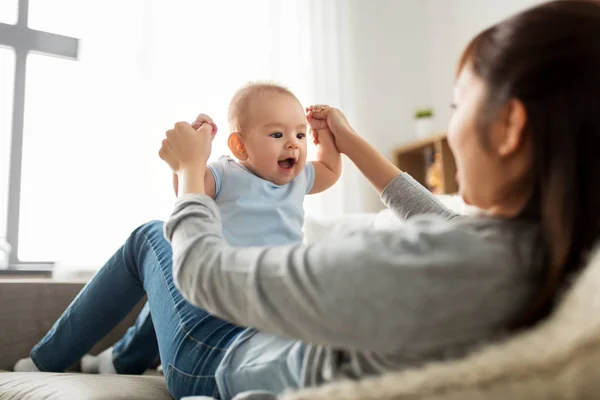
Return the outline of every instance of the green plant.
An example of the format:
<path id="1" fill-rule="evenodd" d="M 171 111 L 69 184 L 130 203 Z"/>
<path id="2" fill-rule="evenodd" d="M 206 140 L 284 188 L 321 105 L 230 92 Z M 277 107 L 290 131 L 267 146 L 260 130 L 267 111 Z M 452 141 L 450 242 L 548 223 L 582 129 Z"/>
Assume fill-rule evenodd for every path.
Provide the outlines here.
<path id="1" fill-rule="evenodd" d="M 429 108 L 424 108 L 422 109 L 417 109 L 415 113 L 415 119 L 428 118 L 429 118 L 433 117 L 434 113 L 433 114 L 433 109 Z"/>

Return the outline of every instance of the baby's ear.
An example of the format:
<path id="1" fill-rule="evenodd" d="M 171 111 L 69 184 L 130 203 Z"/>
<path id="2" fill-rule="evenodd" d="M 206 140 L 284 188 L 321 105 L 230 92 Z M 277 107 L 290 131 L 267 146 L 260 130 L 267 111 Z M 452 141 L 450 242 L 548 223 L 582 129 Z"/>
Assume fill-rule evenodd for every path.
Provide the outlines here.
<path id="1" fill-rule="evenodd" d="M 228 146 L 231 151 L 236 158 L 241 161 L 244 161 L 248 159 L 248 156 L 245 149 L 243 137 L 237 132 L 235 132 L 230 134 L 228 138 Z"/>

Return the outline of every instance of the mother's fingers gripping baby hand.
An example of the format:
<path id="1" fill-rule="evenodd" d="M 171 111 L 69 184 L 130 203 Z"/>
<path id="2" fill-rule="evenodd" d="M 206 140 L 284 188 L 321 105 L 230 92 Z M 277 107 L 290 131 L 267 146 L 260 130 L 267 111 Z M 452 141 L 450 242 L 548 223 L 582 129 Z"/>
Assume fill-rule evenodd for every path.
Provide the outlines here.
<path id="1" fill-rule="evenodd" d="M 307 108 L 307 112 L 310 111 L 317 113 L 324 112 L 326 112 L 329 108 L 330 110 L 330 106 L 326 105 L 318 104 L 316 105 L 312 105 L 308 107 Z"/>
<path id="2" fill-rule="evenodd" d="M 212 139 L 217 134 L 218 128 L 215 122 L 208 115 L 204 114 L 199 114 L 192 125 L 192 127 L 196 130 L 200 129 L 200 127 L 204 124 L 208 124 L 212 126 Z"/>
<path id="3" fill-rule="evenodd" d="M 324 120 L 316 119 L 308 117 L 307 120 L 309 124 L 311 129 L 316 130 L 330 129 L 329 128 L 328 123 L 326 119 Z"/>
<path id="4" fill-rule="evenodd" d="M 310 114 L 312 118 L 321 120 L 324 119 L 326 120 L 331 109 L 332 108 L 326 105 L 313 105 L 308 107 L 307 114 Z"/>
<path id="5" fill-rule="evenodd" d="M 306 116 L 311 129 L 317 130 L 324 129 L 328 129 L 328 120 L 327 122 L 329 106 L 321 105 L 315 105 L 307 107 L 307 111 Z"/>
<path id="6" fill-rule="evenodd" d="M 214 122 L 211 117 L 205 114 L 202 113 L 197 116 L 192 124 L 192 126 L 196 129 L 198 129 L 202 124 L 207 123 L 212 125 Z"/>

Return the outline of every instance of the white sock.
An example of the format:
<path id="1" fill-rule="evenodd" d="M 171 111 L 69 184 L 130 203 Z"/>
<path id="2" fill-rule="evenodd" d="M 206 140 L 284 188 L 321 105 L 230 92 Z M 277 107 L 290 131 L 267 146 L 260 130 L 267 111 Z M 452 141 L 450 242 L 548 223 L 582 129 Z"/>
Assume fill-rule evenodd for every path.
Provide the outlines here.
<path id="1" fill-rule="evenodd" d="M 116 370 L 113 363 L 113 347 L 111 347 L 96 356 L 86 355 L 82 358 L 81 363 L 81 368 L 82 372 L 86 373 L 95 374 L 117 374 Z"/>
<path id="2" fill-rule="evenodd" d="M 36 367 L 31 358 L 23 358 L 25 359 L 20 359 L 15 365 L 13 368 L 13 371 L 18 372 L 40 372 L 40 370 Z"/>

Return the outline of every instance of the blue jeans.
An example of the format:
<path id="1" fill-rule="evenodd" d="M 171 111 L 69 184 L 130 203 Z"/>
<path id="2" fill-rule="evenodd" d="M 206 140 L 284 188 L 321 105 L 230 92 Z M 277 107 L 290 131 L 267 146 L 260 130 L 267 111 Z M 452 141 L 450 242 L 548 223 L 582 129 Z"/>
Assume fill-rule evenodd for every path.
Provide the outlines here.
<path id="1" fill-rule="evenodd" d="M 123 337 L 114 345 L 113 352 L 113 364 L 116 370 L 120 374 L 141 374 L 151 367 L 159 357 L 159 347 L 151 316 L 148 302 L 146 302 L 136 320 L 135 324 L 129 328 Z"/>
<path id="2" fill-rule="evenodd" d="M 149 306 L 152 311 L 152 321 L 168 388 L 172 396 L 178 399 L 184 396 L 199 395 L 218 397 L 218 390 L 214 377 L 217 368 L 231 342 L 245 329 L 211 315 L 205 311 L 188 303 L 175 287 L 172 276 L 172 253 L 170 244 L 163 238 L 163 222 L 155 221 L 143 225 L 134 231 L 124 244 L 101 269 L 77 296 L 43 339 L 32 349 L 31 358 L 40 370 L 60 372 L 74 364 L 126 316 L 146 293 Z"/>

